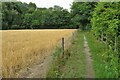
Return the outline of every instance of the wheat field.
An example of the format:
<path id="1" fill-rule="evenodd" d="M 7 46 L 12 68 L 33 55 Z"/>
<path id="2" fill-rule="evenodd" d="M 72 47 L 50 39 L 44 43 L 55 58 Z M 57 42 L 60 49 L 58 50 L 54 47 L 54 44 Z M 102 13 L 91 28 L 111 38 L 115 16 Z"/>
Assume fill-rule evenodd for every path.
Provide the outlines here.
<path id="1" fill-rule="evenodd" d="M 0 80 L 2 76 L 2 32 L 0 30 Z"/>
<path id="2" fill-rule="evenodd" d="M 47 30 L 10 30 L 2 31 L 2 64 L 2 73 L 3 77 L 7 77 L 7 78 L 11 77 L 15 77 L 20 74 L 16 73 L 18 72 L 22 69 L 27 67 L 33 64 L 38 60 L 40 60 L 42 61 L 45 57 L 50 55 L 55 48 L 55 47 L 63 36 L 66 40 L 67 38 L 67 37 L 71 36 L 72 33 L 76 31 L 76 29 L 59 29 L 49 29 Z"/>

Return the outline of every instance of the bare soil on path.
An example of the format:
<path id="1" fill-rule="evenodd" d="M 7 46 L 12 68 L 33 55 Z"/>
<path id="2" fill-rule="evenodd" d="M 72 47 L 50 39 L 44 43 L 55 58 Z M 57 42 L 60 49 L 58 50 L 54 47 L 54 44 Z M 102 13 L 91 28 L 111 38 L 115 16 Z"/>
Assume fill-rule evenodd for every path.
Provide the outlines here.
<path id="1" fill-rule="evenodd" d="M 86 78 L 95 78 L 95 76 L 92 64 L 92 59 L 89 47 L 85 36 L 84 37 L 84 51 L 86 58 Z"/>
<path id="2" fill-rule="evenodd" d="M 20 71 L 19 76 L 17 77 L 22 78 L 46 78 L 46 75 L 49 68 L 49 66 L 51 62 L 52 57 L 53 56 L 49 55 L 45 58 L 44 59 L 41 63 L 41 60 L 40 62 L 36 62 L 38 63 L 31 66 L 30 67 Z"/>

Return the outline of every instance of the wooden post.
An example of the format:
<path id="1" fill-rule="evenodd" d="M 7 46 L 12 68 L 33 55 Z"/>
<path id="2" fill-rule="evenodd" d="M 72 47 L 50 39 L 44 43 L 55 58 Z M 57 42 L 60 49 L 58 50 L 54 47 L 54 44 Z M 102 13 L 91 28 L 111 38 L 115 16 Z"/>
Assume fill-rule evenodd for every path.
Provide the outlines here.
<path id="1" fill-rule="evenodd" d="M 62 38 L 62 53 L 64 56 L 64 38 Z"/>

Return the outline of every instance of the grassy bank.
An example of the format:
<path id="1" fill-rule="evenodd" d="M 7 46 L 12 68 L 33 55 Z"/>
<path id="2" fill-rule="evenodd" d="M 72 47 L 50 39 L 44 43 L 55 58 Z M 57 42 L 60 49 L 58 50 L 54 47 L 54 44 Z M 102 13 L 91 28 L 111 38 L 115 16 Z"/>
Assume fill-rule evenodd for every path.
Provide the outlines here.
<path id="1" fill-rule="evenodd" d="M 93 60 L 93 64 L 95 72 L 96 78 L 117 78 L 118 76 L 118 60 L 117 55 L 115 55 L 116 53 L 109 49 L 106 45 L 106 44 L 101 41 L 97 41 L 94 36 L 90 33 L 86 33 L 85 35 L 86 35 L 89 47 L 90 47 L 90 51 L 92 55 Z"/>
<path id="2" fill-rule="evenodd" d="M 60 55 L 58 54 L 62 54 L 60 52 L 62 51 L 58 50 L 60 49 L 56 50 L 57 51 L 53 54 L 57 54 L 57 57 L 58 55 L 60 56 L 56 59 L 53 59 L 56 61 L 52 63 L 51 67 L 48 72 L 47 77 L 52 78 L 84 78 L 85 76 L 85 56 L 83 52 L 83 45 L 84 43 L 83 34 L 82 32 L 78 32 L 77 36 L 76 37 L 72 43 L 71 47 L 67 50 L 66 50 L 64 55 Z"/>
<path id="3" fill-rule="evenodd" d="M 65 55 L 59 56 L 52 65 L 51 68 L 48 73 L 47 77 L 54 78 L 85 78 L 86 71 L 85 68 L 86 62 L 85 58 L 84 49 L 83 45 L 84 43 L 83 35 L 85 35 L 87 39 L 88 44 L 90 49 L 90 51 L 93 61 L 93 66 L 95 73 L 95 78 L 118 78 L 118 59 L 117 55 L 115 55 L 116 53 L 110 49 L 109 49 L 107 45 L 101 41 L 96 40 L 96 38 L 89 32 L 78 32 L 77 36 L 73 42 L 71 46 L 68 50 L 65 51 Z M 58 55 L 60 52 L 60 50 L 57 50 L 54 54 Z"/>

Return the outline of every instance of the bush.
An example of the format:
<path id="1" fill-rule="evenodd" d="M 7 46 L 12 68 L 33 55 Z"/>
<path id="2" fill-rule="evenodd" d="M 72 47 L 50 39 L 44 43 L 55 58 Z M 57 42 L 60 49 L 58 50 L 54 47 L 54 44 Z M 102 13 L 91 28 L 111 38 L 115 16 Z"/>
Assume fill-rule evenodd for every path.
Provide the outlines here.
<path id="1" fill-rule="evenodd" d="M 12 24 L 11 29 L 19 29 L 21 28 L 17 25 L 13 25 Z"/>

